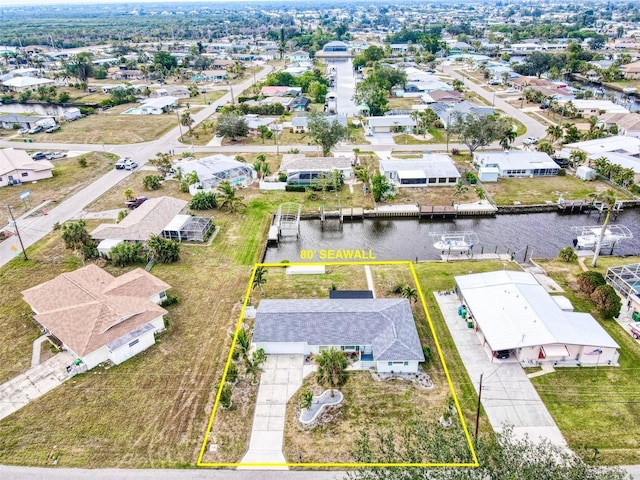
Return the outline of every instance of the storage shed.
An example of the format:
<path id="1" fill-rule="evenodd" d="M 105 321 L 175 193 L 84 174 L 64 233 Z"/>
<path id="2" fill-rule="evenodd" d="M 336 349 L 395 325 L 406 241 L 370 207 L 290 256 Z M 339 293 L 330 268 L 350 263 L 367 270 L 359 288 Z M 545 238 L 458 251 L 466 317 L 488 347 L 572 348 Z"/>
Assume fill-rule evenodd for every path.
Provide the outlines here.
<path id="1" fill-rule="evenodd" d="M 594 169 L 590 167 L 583 165 L 584 166 L 579 166 L 576 170 L 576 177 L 586 181 L 590 181 L 594 180 L 597 176 L 597 171 Z"/>

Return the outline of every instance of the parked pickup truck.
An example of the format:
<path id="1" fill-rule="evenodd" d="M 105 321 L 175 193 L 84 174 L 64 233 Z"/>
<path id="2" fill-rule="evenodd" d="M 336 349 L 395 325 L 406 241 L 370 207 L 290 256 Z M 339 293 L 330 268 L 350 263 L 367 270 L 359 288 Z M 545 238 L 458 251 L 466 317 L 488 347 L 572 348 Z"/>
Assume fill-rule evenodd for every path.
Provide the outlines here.
<path id="1" fill-rule="evenodd" d="M 127 208 L 132 210 L 136 208 L 146 201 L 147 197 L 143 196 L 139 196 L 134 199 L 130 200 L 126 200 L 124 203 Z"/>

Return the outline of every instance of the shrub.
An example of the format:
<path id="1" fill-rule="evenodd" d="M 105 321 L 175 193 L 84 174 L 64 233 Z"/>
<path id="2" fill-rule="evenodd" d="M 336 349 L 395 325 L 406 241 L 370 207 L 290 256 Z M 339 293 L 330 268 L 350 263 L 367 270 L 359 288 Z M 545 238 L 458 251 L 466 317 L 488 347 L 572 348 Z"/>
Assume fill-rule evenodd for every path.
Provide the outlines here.
<path id="1" fill-rule="evenodd" d="M 86 168 L 88 165 L 88 163 L 86 159 L 87 158 L 81 157 L 78 159 L 78 163 L 81 168 Z"/>
<path id="2" fill-rule="evenodd" d="M 470 172 L 466 172 L 465 177 L 468 182 L 468 183 L 472 184 L 472 185 L 477 183 L 477 177 L 475 174 L 475 173 L 468 171 Z"/>
<path id="3" fill-rule="evenodd" d="M 145 189 L 150 190 L 156 190 L 160 188 L 161 184 L 162 177 L 161 177 L 157 175 L 148 175 L 144 177 L 143 181 L 143 185 Z"/>
<path id="4" fill-rule="evenodd" d="M 631 184 L 628 188 L 629 191 L 635 195 L 640 195 L 640 186 L 636 184 Z"/>
<path id="5" fill-rule="evenodd" d="M 451 151 L 452 155 L 454 155 L 455 156 L 460 155 L 460 150 L 457 148 L 452 148 Z"/>
<path id="6" fill-rule="evenodd" d="M 574 247 L 569 246 L 564 248 L 559 252 L 558 257 L 560 258 L 564 261 L 568 263 L 574 262 L 576 261 L 578 257 L 573 248 Z"/>
<path id="7" fill-rule="evenodd" d="M 197 192 L 193 197 L 190 206 L 191 209 L 196 210 L 206 210 L 213 209 L 217 207 L 217 198 L 215 194 L 211 192 Z"/>
<path id="8" fill-rule="evenodd" d="M 286 173 L 282 172 L 280 172 L 278 176 L 278 181 L 281 182 L 285 182 L 287 181 L 287 177 Z"/>
<path id="9" fill-rule="evenodd" d="M 238 375 L 238 371 L 236 366 L 234 363 L 230 363 L 227 371 L 226 380 L 227 381 L 231 383 L 235 383 L 237 380 Z"/>
<path id="10" fill-rule="evenodd" d="M 292 192 L 304 192 L 306 191 L 308 187 L 301 185 L 286 185 L 285 187 L 285 191 Z"/>
<path id="11" fill-rule="evenodd" d="M 564 168 L 560 168 L 558 172 L 558 176 L 566 176 L 566 169 Z"/>
<path id="12" fill-rule="evenodd" d="M 117 223 L 119 223 L 128 215 L 129 211 L 128 209 L 123 209 L 118 212 L 117 221 Z"/>
<path id="13" fill-rule="evenodd" d="M 601 285 L 596 288 L 590 296 L 591 300 L 595 303 L 596 307 L 600 313 L 607 318 L 617 317 L 621 311 L 622 301 L 611 285 Z"/>
<path id="14" fill-rule="evenodd" d="M 110 250 L 109 255 L 111 262 L 119 267 L 123 267 L 129 264 L 136 263 L 142 261 L 142 244 L 129 242 L 124 242 L 118 245 L 117 245 Z"/>
<path id="15" fill-rule="evenodd" d="M 180 298 L 176 295 L 174 295 L 168 294 L 164 300 L 162 301 L 160 305 L 164 308 L 170 306 L 181 303 L 180 302 Z"/>
<path id="16" fill-rule="evenodd" d="M 220 393 L 220 397 L 219 401 L 222 408 L 227 409 L 231 407 L 232 399 L 232 392 L 233 394 L 232 388 L 229 384 L 225 384 L 222 389 Z"/>
<path id="17" fill-rule="evenodd" d="M 577 281 L 580 291 L 590 296 L 598 287 L 607 284 L 602 274 L 598 272 L 594 271 L 587 271 L 582 273 L 578 276 Z"/>
<path id="18" fill-rule="evenodd" d="M 313 398 L 313 392 L 309 390 L 305 390 L 301 395 L 300 408 L 303 409 L 308 409 L 312 406 Z"/>

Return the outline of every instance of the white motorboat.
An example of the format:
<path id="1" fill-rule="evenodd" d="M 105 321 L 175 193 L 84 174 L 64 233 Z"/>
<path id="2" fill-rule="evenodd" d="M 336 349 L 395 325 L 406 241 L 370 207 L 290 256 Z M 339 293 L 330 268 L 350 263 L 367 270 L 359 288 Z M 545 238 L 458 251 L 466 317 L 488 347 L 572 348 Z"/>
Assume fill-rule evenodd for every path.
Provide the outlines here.
<path id="1" fill-rule="evenodd" d="M 623 93 L 626 94 L 635 94 L 637 89 L 635 89 L 637 88 L 632 86 L 628 86 L 623 88 Z"/>
<path id="2" fill-rule="evenodd" d="M 593 227 L 584 230 L 574 240 L 574 244 L 577 249 L 592 249 L 596 248 L 599 239 L 602 231 L 602 227 Z M 619 241 L 628 237 L 626 234 L 617 234 L 613 232 L 608 228 L 607 228 L 603 237 L 602 236 L 601 248 L 611 248 Z"/>
<path id="3" fill-rule="evenodd" d="M 466 240 L 465 235 L 455 235 L 443 234 L 440 239 L 433 244 L 433 247 L 439 250 L 444 251 L 467 251 L 473 248 L 473 244 Z"/>

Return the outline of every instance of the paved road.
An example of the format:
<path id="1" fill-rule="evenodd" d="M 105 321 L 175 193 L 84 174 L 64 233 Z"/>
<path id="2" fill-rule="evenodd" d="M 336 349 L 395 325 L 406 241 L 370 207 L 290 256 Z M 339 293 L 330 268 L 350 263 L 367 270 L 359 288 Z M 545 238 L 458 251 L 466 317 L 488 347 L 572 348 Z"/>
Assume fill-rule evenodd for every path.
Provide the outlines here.
<path id="1" fill-rule="evenodd" d="M 86 206 L 114 187 L 133 172 L 114 169 L 62 202 L 58 206 L 47 211 L 47 215 L 16 220 L 25 248 L 27 248 L 42 238 L 51 231 L 55 223 L 62 223 L 78 216 Z M 178 153 L 192 149 L 177 140 L 180 134 L 180 129 L 176 127 L 158 139 L 154 141 L 128 145 L 112 145 L 68 144 L 38 143 L 28 144 L 28 148 L 46 150 L 73 150 L 88 151 L 101 149 L 123 156 L 132 156 L 141 167 L 159 151 L 166 152 L 170 149 L 174 149 Z M 13 249 L 20 249 L 18 238 L 14 235 L 11 239 L 0 243 L 0 266 L 4 265 L 16 256 Z M 231 99 L 229 93 L 192 116 L 196 125 L 214 113 L 217 105 L 222 105 Z M 235 87 L 237 92 L 241 92 L 253 84 L 253 77 Z M 0 147 L 19 148 L 23 145 L 7 141 L 0 141 Z M 262 79 L 271 71 L 271 66 L 266 66 L 256 77 L 257 82 Z M 197 151 L 207 151 L 199 147 Z M 259 151 L 265 151 L 262 146 Z"/>
<path id="2" fill-rule="evenodd" d="M 526 137 L 534 137 L 541 138 L 546 136 L 546 126 L 536 120 L 525 113 L 514 107 L 498 96 L 472 81 L 467 79 L 462 75 L 453 69 L 451 65 L 442 64 L 442 72 L 456 79 L 463 80 L 465 84 L 465 87 L 477 94 L 502 111 L 507 115 L 523 123 L 527 129 L 526 133 Z M 514 145 L 522 145 L 523 136 L 515 140 Z"/>
<path id="3" fill-rule="evenodd" d="M 345 478 L 345 472 L 335 471 L 300 471 L 230 470 L 196 469 L 177 469 L 173 470 L 163 469 L 128 470 L 122 469 L 81 469 L 26 467 L 4 466 L 0 465 L 0 478 L 10 480 L 153 480 L 340 480 Z"/>
<path id="4" fill-rule="evenodd" d="M 355 87 L 356 83 L 353 71 L 352 62 L 350 58 L 335 60 L 328 60 L 328 65 L 336 68 L 336 78 L 335 87 L 331 89 L 337 94 L 337 112 L 342 115 L 353 116 L 357 116 L 356 106 L 353 100 L 353 96 L 355 92 Z"/>

